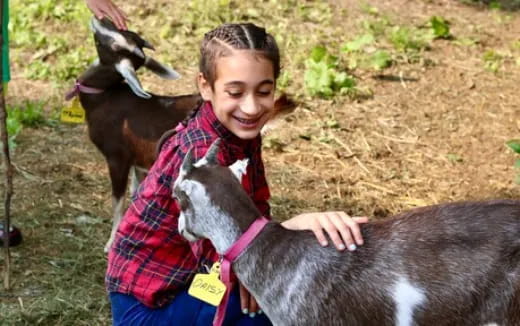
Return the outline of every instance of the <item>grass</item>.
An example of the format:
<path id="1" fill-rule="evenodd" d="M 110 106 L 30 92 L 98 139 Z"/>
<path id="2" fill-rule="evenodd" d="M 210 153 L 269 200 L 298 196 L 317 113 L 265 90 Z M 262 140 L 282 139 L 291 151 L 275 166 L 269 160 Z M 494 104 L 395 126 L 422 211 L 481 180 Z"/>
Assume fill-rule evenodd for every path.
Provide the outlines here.
<path id="1" fill-rule="evenodd" d="M 266 0 L 261 2 L 224 0 L 214 1 L 157 1 L 120 3 L 132 19 L 130 26 L 151 42 L 158 50 L 149 54 L 181 71 L 183 82 L 165 82 L 144 71 L 139 72 L 145 88 L 161 94 L 194 92 L 193 79 L 197 69 L 198 44 L 205 32 L 225 21 L 250 21 L 264 26 L 275 35 L 283 54 L 283 70 L 278 86 L 300 102 L 298 110 L 281 121 L 279 127 L 264 137 L 266 167 L 273 196 L 271 201 L 275 218 L 282 220 L 302 211 L 343 210 L 352 215 L 366 215 L 376 219 L 412 207 L 454 200 L 494 197 L 519 198 L 519 188 L 514 182 L 516 154 L 503 145 L 508 139 L 518 139 L 518 105 L 517 86 L 520 81 L 517 60 L 520 56 L 516 32 L 520 26 L 520 18 L 516 12 L 487 11 L 455 2 L 448 8 L 443 3 L 427 1 L 407 2 L 407 10 L 402 10 L 400 1 L 358 3 L 345 1 L 315 2 Z M 14 160 L 17 170 L 13 203 L 13 222 L 22 229 L 25 240 L 21 246 L 13 249 L 13 291 L 0 291 L 0 325 L 110 325 L 110 313 L 103 282 L 106 263 L 102 248 L 110 232 L 110 187 L 104 160 L 87 138 L 86 126 L 55 123 L 57 112 L 64 106 L 63 95 L 73 80 L 96 55 L 88 27 L 89 13 L 82 2 L 71 0 L 12 0 L 11 21 L 13 80 L 9 85 L 8 102 L 16 118 Z M 495 17 L 508 14 L 513 18 L 497 21 Z"/>

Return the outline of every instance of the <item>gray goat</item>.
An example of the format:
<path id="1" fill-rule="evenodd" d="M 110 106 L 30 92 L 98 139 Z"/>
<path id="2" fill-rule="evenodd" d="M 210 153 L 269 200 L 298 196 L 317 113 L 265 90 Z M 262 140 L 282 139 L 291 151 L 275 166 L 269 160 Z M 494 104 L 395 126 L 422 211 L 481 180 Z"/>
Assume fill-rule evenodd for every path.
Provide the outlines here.
<path id="1" fill-rule="evenodd" d="M 451 325 L 520 325 L 520 201 L 508 200 L 495 201 L 451 203 L 415 209 L 382 221 L 363 225 L 361 230 L 366 243 L 353 252 L 339 251 L 332 247 L 321 247 L 311 232 L 287 230 L 275 222 L 269 222 L 260 234 L 231 266 L 241 283 L 248 289 L 274 324 L 279 326 L 324 325 L 397 325 L 401 326 L 422 325 L 432 326 Z M 186 157 L 174 188 L 174 196 L 179 200 L 182 210 L 179 220 L 179 232 L 190 241 L 205 238 L 210 239 L 219 254 L 223 254 L 260 215 L 254 204 L 244 191 L 237 178 L 244 169 L 243 162 L 237 162 L 229 168 L 217 165 L 215 156 L 219 146 L 214 143 L 204 158 L 194 163 L 190 152 Z"/>

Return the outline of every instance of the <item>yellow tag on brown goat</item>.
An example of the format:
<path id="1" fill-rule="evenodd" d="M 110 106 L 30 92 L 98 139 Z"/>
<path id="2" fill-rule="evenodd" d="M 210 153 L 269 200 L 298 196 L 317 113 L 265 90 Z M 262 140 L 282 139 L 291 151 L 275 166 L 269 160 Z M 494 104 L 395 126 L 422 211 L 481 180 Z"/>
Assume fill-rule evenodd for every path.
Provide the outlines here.
<path id="1" fill-rule="evenodd" d="M 62 108 L 60 119 L 62 122 L 73 123 L 84 123 L 85 121 L 85 112 L 80 103 L 78 98 L 76 96 L 72 101 L 70 105 Z"/>
<path id="2" fill-rule="evenodd" d="M 220 303 L 224 295 L 226 290 L 226 286 L 219 280 L 220 263 L 216 262 L 212 267 L 209 274 L 196 274 L 194 278 L 188 291 L 188 294 L 205 302 L 214 306 L 218 306 Z"/>

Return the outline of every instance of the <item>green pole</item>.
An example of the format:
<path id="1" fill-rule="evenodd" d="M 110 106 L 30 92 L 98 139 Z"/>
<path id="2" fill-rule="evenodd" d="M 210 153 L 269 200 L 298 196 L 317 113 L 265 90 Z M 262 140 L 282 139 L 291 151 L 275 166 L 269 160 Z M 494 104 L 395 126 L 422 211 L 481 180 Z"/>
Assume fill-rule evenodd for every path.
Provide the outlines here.
<path id="1" fill-rule="evenodd" d="M 3 26 L 0 30 L 0 47 L 2 50 L 2 63 L 0 66 L 0 76 L 2 76 L 2 83 L 0 83 L 0 137 L 2 144 L 2 150 L 4 155 L 5 179 L 4 224 L 3 222 L 4 234 L 3 233 L 4 254 L 4 261 L 5 265 L 4 276 L 4 288 L 9 291 L 10 287 L 10 254 L 9 247 L 10 213 L 10 204 L 13 191 L 12 179 L 13 175 L 13 169 L 10 158 L 8 143 L 7 124 L 6 125 L 7 115 L 4 93 L 4 85 L 5 77 L 8 76 L 9 67 L 6 61 L 8 58 L 5 54 L 8 47 L 6 40 L 7 30 L 7 24 L 8 22 L 5 15 L 8 15 L 8 11 L 5 9 L 9 6 L 7 0 L 0 0 L 0 26 Z M 7 69 L 7 76 L 5 72 Z"/>

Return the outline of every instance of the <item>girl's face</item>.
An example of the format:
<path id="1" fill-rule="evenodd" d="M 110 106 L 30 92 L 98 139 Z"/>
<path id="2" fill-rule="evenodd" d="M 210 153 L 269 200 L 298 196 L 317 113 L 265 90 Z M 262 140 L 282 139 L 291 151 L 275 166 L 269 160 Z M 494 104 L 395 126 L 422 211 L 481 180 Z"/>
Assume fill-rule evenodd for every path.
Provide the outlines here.
<path id="1" fill-rule="evenodd" d="M 273 66 L 270 61 L 250 50 L 234 50 L 232 55 L 218 58 L 216 62 L 216 78 L 213 89 L 207 80 L 200 73 L 198 79 L 199 89 L 204 100 L 211 102 L 217 119 L 229 130 L 241 139 L 252 139 L 256 137 L 270 117 L 274 109 L 274 98 L 275 84 Z"/>

